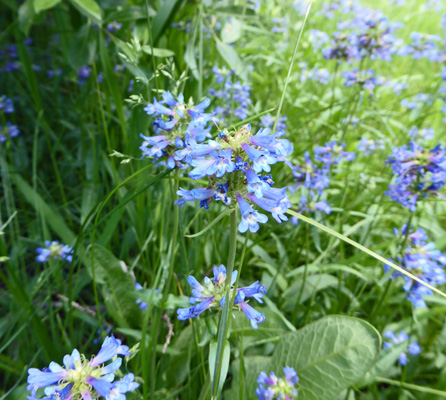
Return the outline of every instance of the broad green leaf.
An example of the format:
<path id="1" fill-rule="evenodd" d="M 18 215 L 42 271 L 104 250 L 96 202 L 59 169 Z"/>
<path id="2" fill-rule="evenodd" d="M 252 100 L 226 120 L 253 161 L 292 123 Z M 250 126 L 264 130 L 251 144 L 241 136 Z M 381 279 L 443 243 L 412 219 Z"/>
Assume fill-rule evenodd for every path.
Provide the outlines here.
<path id="1" fill-rule="evenodd" d="M 85 65 L 90 65 L 94 60 L 96 54 L 97 42 L 96 33 L 90 24 L 86 24 L 80 28 L 80 29 L 74 36 L 71 43 L 68 58 L 71 65 L 75 70 Z"/>
<path id="2" fill-rule="evenodd" d="M 243 24 L 241 21 L 235 18 L 232 18 L 226 22 L 221 31 L 221 38 L 224 43 L 232 43 L 236 41 L 241 37 Z"/>
<path id="3" fill-rule="evenodd" d="M 136 20 L 147 19 L 147 14 L 146 7 L 134 6 L 126 6 L 124 9 L 112 12 L 104 19 L 104 23 L 108 23 L 114 21 L 122 22 L 126 22 L 130 21 L 132 22 Z M 153 16 L 157 14 L 153 12 L 153 9 L 149 8 L 149 16 Z"/>
<path id="4" fill-rule="evenodd" d="M 165 0 L 163 4 L 156 15 L 153 19 L 152 27 L 153 43 L 154 45 L 167 27 L 170 21 L 172 21 L 175 13 L 177 9 L 178 9 L 182 2 L 181 0 Z"/>
<path id="5" fill-rule="evenodd" d="M 271 357 L 261 356 L 248 356 L 243 358 L 243 374 L 240 370 L 240 358 L 232 362 L 231 366 L 233 378 L 231 388 L 227 391 L 224 392 L 224 398 L 234 400 L 245 400 L 258 399 L 255 395 L 256 382 L 259 374 L 263 371 L 269 371 L 271 368 Z M 242 394 L 240 397 L 240 390 Z"/>
<path id="6" fill-rule="evenodd" d="M 184 60 L 194 76 L 197 81 L 199 78 L 199 74 L 197 62 L 195 55 L 195 49 L 193 41 L 189 41 L 188 45 L 187 46 L 186 51 L 184 55 Z"/>
<path id="7" fill-rule="evenodd" d="M 395 269 L 400 273 L 405 275 L 411 279 L 416 281 L 421 284 L 444 297 L 446 297 L 446 294 L 435 287 L 425 282 L 418 277 L 414 275 L 390 261 L 363 246 L 349 238 L 319 223 L 292 210 L 288 210 L 287 213 L 296 217 L 301 220 L 322 230 L 348 243 L 385 264 Z"/>
<path id="8" fill-rule="evenodd" d="M 290 332 L 290 329 L 287 325 L 277 313 L 266 308 L 262 308 L 256 305 L 255 308 L 260 312 L 265 314 L 265 321 L 259 325 L 259 329 L 253 330 L 250 322 L 242 312 L 237 312 L 233 318 L 230 333 L 236 339 L 240 334 L 244 337 L 253 336 L 264 339 L 269 338 L 278 338 Z"/>
<path id="9" fill-rule="evenodd" d="M 60 0 L 34 0 L 34 4 L 33 2 L 35 12 L 38 13 L 44 10 L 51 8 L 55 6 L 62 1 Z"/>
<path id="10" fill-rule="evenodd" d="M 283 368 L 287 366 L 294 368 L 299 376 L 299 400 L 332 400 L 342 391 L 360 380 L 366 373 L 372 365 L 378 354 L 381 347 L 381 339 L 375 328 L 366 322 L 356 318 L 339 316 L 329 316 L 310 324 L 299 330 L 282 337 L 272 357 L 270 371 L 280 374 Z"/>
<path id="11" fill-rule="evenodd" d="M 70 245 L 74 243 L 76 237 L 75 236 L 63 219 L 53 207 L 46 203 L 38 193 L 18 174 L 13 174 L 12 179 L 17 187 L 29 203 L 31 207 L 35 207 L 55 233 L 62 239 L 63 243 Z"/>
<path id="12" fill-rule="evenodd" d="M 333 287 L 337 286 L 339 282 L 337 278 L 329 274 L 318 274 L 314 275 L 307 276 L 303 289 L 302 290 L 303 281 L 302 277 L 297 280 L 284 292 L 283 296 L 286 300 L 284 306 L 286 311 L 291 311 L 295 306 L 296 301 L 299 299 L 300 292 L 302 291 L 302 296 L 301 294 L 300 300 L 302 303 L 309 299 L 313 294 L 315 292 L 325 289 L 329 287 Z"/>
<path id="13" fill-rule="evenodd" d="M 253 16 L 255 15 L 255 11 L 250 8 L 248 8 L 244 6 L 220 6 L 222 7 L 218 7 L 213 10 L 215 13 L 229 15 L 239 16 L 243 15 L 248 16 Z"/>
<path id="14" fill-rule="evenodd" d="M 97 3 L 93 0 L 70 0 L 73 5 L 83 14 L 98 24 L 101 24 L 102 20 L 102 14 L 101 9 Z"/>
<path id="15" fill-rule="evenodd" d="M 140 313 L 132 295 L 135 290 L 133 281 L 130 275 L 123 270 L 119 260 L 109 251 L 100 245 L 96 244 L 90 248 L 85 260 L 90 274 L 95 277 L 96 282 L 100 287 L 108 311 L 118 323 L 120 327 L 130 327 L 131 322 L 136 322 Z M 92 263 L 92 252 L 94 261 Z"/>
<path id="16" fill-rule="evenodd" d="M 248 68 L 243 62 L 240 58 L 237 52 L 228 44 L 218 40 L 216 44 L 217 44 L 217 50 L 221 56 L 229 66 L 230 68 L 234 70 L 236 74 L 244 80 L 247 80 Z"/>
<path id="17" fill-rule="evenodd" d="M 35 17 L 35 12 L 33 4 L 33 0 L 27 0 L 19 7 L 18 12 L 18 20 L 19 26 L 22 31 L 25 35 L 28 35 L 30 28 L 32 25 L 34 21 Z"/>
<path id="18" fill-rule="evenodd" d="M 174 52 L 168 49 L 154 48 L 148 45 L 143 45 L 142 48 L 143 52 L 150 55 L 151 56 L 162 58 L 174 56 L 175 54 Z"/>

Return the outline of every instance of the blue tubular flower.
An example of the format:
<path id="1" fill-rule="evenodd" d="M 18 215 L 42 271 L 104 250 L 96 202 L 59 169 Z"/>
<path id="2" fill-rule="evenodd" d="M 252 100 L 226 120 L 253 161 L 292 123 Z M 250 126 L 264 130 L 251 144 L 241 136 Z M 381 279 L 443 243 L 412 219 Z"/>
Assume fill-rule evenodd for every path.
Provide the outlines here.
<path id="1" fill-rule="evenodd" d="M 245 173 L 246 173 L 247 183 L 247 188 L 248 192 L 253 193 L 254 193 L 257 198 L 262 198 L 263 196 L 263 191 L 267 191 L 270 190 L 270 185 L 265 181 L 260 179 L 260 178 L 252 169 L 248 168 Z"/>
<path id="2" fill-rule="evenodd" d="M 106 400 L 126 400 L 125 393 L 132 391 L 139 387 L 138 383 L 134 382 L 134 376 L 131 372 L 130 374 L 126 375 L 123 379 L 113 384 L 113 386 L 109 394 L 106 398 Z"/>
<path id="3" fill-rule="evenodd" d="M 207 201 L 211 199 L 214 194 L 215 189 L 211 188 L 210 189 L 204 188 L 200 188 L 187 191 L 187 190 L 181 188 L 175 193 L 182 198 L 175 201 L 173 205 L 180 205 L 180 209 L 186 202 L 193 201 Z"/>
<path id="4" fill-rule="evenodd" d="M 128 356 L 130 355 L 129 351 L 129 347 L 121 345 L 121 340 L 117 339 L 112 335 L 105 339 L 99 352 L 89 363 L 90 366 L 96 366 L 108 361 L 118 355 Z"/>
<path id="5" fill-rule="evenodd" d="M 247 298 L 251 297 L 256 299 L 259 303 L 264 303 L 261 299 L 266 292 L 266 288 L 264 285 L 260 284 L 259 285 L 259 281 L 256 281 L 256 282 L 247 287 L 241 288 L 238 289 L 238 292 L 243 292 L 245 298 Z"/>
<path id="6" fill-rule="evenodd" d="M 410 341 L 410 336 L 403 331 L 402 331 L 397 335 L 391 330 L 385 331 L 383 336 L 388 340 L 383 343 L 383 349 L 390 349 L 397 345 Z M 411 355 L 417 355 L 421 353 L 421 348 L 417 342 L 413 342 L 408 345 L 407 352 Z M 405 366 L 408 361 L 408 358 L 406 352 L 403 352 L 399 355 L 398 360 L 401 366 Z"/>
<path id="7" fill-rule="evenodd" d="M 278 378 L 272 371 L 268 376 L 264 371 L 260 373 L 257 379 L 258 387 L 255 393 L 259 400 L 293 400 L 297 399 L 298 393 L 296 386 L 298 384 L 299 380 L 297 373 L 293 368 L 287 366 L 282 369 L 286 377 L 282 378 Z"/>
<path id="8" fill-rule="evenodd" d="M 254 203 L 266 211 L 271 212 L 274 219 L 279 223 L 283 221 L 287 221 L 288 219 L 285 214 L 288 209 L 287 205 L 285 203 L 269 199 L 262 198 L 258 199 L 255 195 L 249 193 L 245 196 Z"/>
<path id="9" fill-rule="evenodd" d="M 267 216 L 259 213 L 252 208 L 243 198 L 238 192 L 236 195 L 236 199 L 238 203 L 240 210 L 242 218 L 241 222 L 239 224 L 238 228 L 239 232 L 243 233 L 249 230 L 254 233 L 259 230 L 259 223 L 266 223 L 268 220 Z"/>
<path id="10" fill-rule="evenodd" d="M 52 258 L 55 259 L 61 259 L 70 262 L 72 261 L 72 255 L 68 254 L 72 252 L 72 248 L 67 245 L 62 245 L 57 241 L 45 241 L 45 248 L 37 248 L 37 252 L 38 256 L 35 258 L 39 262 L 45 262 Z"/>
<path id="11" fill-rule="evenodd" d="M 251 146 L 246 143 L 241 143 L 241 147 L 245 152 L 253 163 L 253 169 L 258 173 L 262 172 L 262 170 L 270 173 L 271 169 L 270 165 L 277 162 L 276 158 L 270 154 L 268 150 L 262 151 L 258 150 Z"/>
<path id="12" fill-rule="evenodd" d="M 130 355 L 127 346 L 122 346 L 120 341 L 112 336 L 106 338 L 98 355 L 89 362 L 85 356 L 81 356 L 77 350 L 73 350 L 72 355 L 66 355 L 63 359 L 64 368 L 55 362 L 50 363 L 49 367 L 41 371 L 34 368 L 29 369 L 28 384 L 27 390 L 31 390 L 31 395 L 28 400 L 37 400 L 36 393 L 39 388 L 45 388 L 44 392 L 47 400 L 93 399 L 101 396 L 110 400 L 114 399 L 125 400 L 125 397 L 116 396 L 135 389 L 139 386 L 133 383 L 133 375 L 126 377 L 121 381 L 113 383 L 114 377 L 114 372 L 121 368 L 122 358 L 117 358 L 107 365 L 103 364 L 119 355 Z"/>
<path id="13" fill-rule="evenodd" d="M 250 137 L 249 142 L 253 145 L 272 151 L 286 157 L 292 153 L 293 147 L 289 140 L 285 139 L 276 139 L 279 137 L 285 132 L 278 130 L 273 137 L 270 133 L 269 129 L 260 129 L 258 133 L 254 136 Z"/>
<path id="14" fill-rule="evenodd" d="M 238 304 L 245 315 L 250 321 L 253 328 L 254 329 L 258 329 L 258 323 L 261 323 L 265 321 L 265 316 L 264 314 L 257 311 L 247 303 L 245 302 L 241 302 Z"/>
<path id="15" fill-rule="evenodd" d="M 215 192 L 213 196 L 216 201 L 221 201 L 226 205 L 230 205 L 232 201 L 230 197 L 227 196 L 228 192 L 229 182 L 224 183 L 226 184 L 218 184 L 217 190 Z"/>
<path id="16" fill-rule="evenodd" d="M 427 243 L 428 238 L 423 229 L 420 228 L 408 235 L 409 244 L 407 245 L 402 257 L 397 257 L 397 262 L 405 269 L 420 278 L 420 279 L 434 287 L 446 283 L 446 274 L 444 269 L 446 265 L 446 254 L 436 249 L 434 243 Z M 405 284 L 403 288 L 408 294 L 407 299 L 411 301 L 414 307 L 427 307 L 423 297 L 432 295 L 432 291 L 428 288 L 404 275 Z M 402 235 L 407 235 L 407 225 L 402 228 Z M 403 275 L 399 273 L 394 273 L 391 278 L 397 278 Z M 399 234 L 398 230 L 395 230 L 395 234 Z"/>

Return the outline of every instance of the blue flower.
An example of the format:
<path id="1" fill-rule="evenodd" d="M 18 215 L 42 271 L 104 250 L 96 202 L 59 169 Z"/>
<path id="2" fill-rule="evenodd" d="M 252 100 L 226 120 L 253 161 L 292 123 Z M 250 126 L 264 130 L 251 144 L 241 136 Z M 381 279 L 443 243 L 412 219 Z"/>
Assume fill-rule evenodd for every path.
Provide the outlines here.
<path id="1" fill-rule="evenodd" d="M 255 148 L 251 146 L 246 143 L 241 143 L 241 147 L 245 152 L 249 158 L 253 163 L 253 169 L 258 173 L 262 172 L 262 170 L 266 172 L 270 172 L 271 170 L 270 164 L 276 164 L 277 160 L 267 149 L 262 151 Z"/>
<path id="2" fill-rule="evenodd" d="M 20 132 L 17 126 L 8 121 L 4 127 L 3 128 L 0 124 L 0 143 L 4 142 L 9 139 L 17 136 L 21 133 Z"/>
<path id="3" fill-rule="evenodd" d="M 292 368 L 287 366 L 282 369 L 286 377 L 282 378 L 278 378 L 272 371 L 268 376 L 264 371 L 260 373 L 257 379 L 258 386 L 255 393 L 259 400 L 293 400 L 297 399 L 298 393 L 296 386 L 298 384 L 299 380 L 297 372 Z"/>
<path id="4" fill-rule="evenodd" d="M 236 195 L 236 199 L 238 203 L 240 210 L 242 218 L 241 222 L 239 224 L 238 228 L 239 232 L 244 233 L 249 229 L 253 234 L 259 230 L 259 223 L 266 223 L 268 220 L 267 216 L 264 215 L 253 209 L 243 198 L 238 192 Z"/>
<path id="5" fill-rule="evenodd" d="M 364 155 L 369 155 L 373 154 L 376 150 L 381 149 L 381 150 L 385 148 L 383 140 L 374 140 L 363 138 L 361 138 L 361 140 L 357 147 L 359 151 L 363 152 Z"/>
<path id="6" fill-rule="evenodd" d="M 270 185 L 265 181 L 260 179 L 260 178 L 252 169 L 248 168 L 247 168 L 246 172 L 247 184 L 247 188 L 248 192 L 253 193 L 254 193 L 257 198 L 262 198 L 263 196 L 263 191 L 271 190 L 270 189 Z"/>
<path id="7" fill-rule="evenodd" d="M 242 301 L 242 302 L 238 303 L 238 304 L 245 315 L 250 321 L 253 329 L 258 329 L 258 323 L 261 323 L 265 321 L 265 316 L 264 314 L 259 312 L 252 307 L 247 303 Z"/>
<path id="8" fill-rule="evenodd" d="M 14 108 L 13 103 L 11 99 L 6 97 L 7 96 L 2 95 L 1 97 L 0 95 L 0 111 L 2 111 L 5 113 L 12 113 L 15 111 Z"/>
<path id="9" fill-rule="evenodd" d="M 45 248 L 37 248 L 37 252 L 38 256 L 35 258 L 39 262 L 45 262 L 52 258 L 55 259 L 61 259 L 70 262 L 72 261 L 72 256 L 70 253 L 72 252 L 72 248 L 67 245 L 62 245 L 57 241 L 45 241 Z"/>
<path id="10" fill-rule="evenodd" d="M 206 201 L 212 198 L 213 194 L 214 196 L 215 189 L 211 188 L 210 189 L 204 188 L 200 188 L 187 191 L 187 190 L 181 188 L 177 191 L 177 195 L 183 197 L 175 201 L 174 204 L 180 206 L 180 209 L 186 202 L 193 201 Z"/>
<path id="11" fill-rule="evenodd" d="M 138 383 L 134 382 L 134 374 L 130 373 L 123 377 L 123 379 L 119 381 L 114 383 L 111 389 L 109 394 L 107 395 L 106 400 L 126 400 L 125 392 L 126 393 L 133 391 L 139 387 Z"/>
<path id="12" fill-rule="evenodd" d="M 97 366 L 106 362 L 118 355 L 128 356 L 130 355 L 128 346 L 124 346 L 121 344 L 121 340 L 117 339 L 112 335 L 105 339 L 98 354 L 89 362 L 89 366 Z"/>
<path id="13" fill-rule="evenodd" d="M 409 147 L 406 145 L 394 148 L 391 156 L 388 157 L 386 163 L 391 166 L 392 171 L 396 178 L 394 185 L 389 185 L 389 190 L 385 194 L 412 211 L 415 211 L 419 200 L 429 197 L 443 197 L 438 191 L 446 185 L 446 150 L 439 145 L 430 151 L 425 150 L 422 146 L 414 142 L 410 142 Z"/>

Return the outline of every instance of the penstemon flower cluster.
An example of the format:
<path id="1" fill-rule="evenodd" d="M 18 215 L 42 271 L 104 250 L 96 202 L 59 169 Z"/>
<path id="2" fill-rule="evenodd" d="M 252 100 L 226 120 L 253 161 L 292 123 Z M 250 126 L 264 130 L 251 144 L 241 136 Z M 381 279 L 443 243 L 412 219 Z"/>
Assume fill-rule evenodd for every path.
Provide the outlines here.
<path id="1" fill-rule="evenodd" d="M 187 104 L 184 103 L 184 97 L 181 93 L 176 101 L 171 92 L 163 92 L 161 102 L 154 98 L 154 102 L 148 104 L 144 109 L 148 115 L 156 118 L 153 124 L 156 136 L 148 136 L 140 135 L 144 140 L 140 148 L 143 153 L 143 157 L 153 158 L 155 162 L 159 160 L 166 163 L 168 168 L 184 168 L 186 164 L 191 161 L 188 155 L 190 146 L 203 141 L 208 137 L 211 126 L 207 126 L 211 119 L 212 115 L 204 112 L 210 103 L 210 99 L 206 99 L 201 103 L 195 106 L 191 101 Z"/>
<path id="2" fill-rule="evenodd" d="M 391 156 L 389 156 L 386 163 L 391 166 L 393 174 L 395 175 L 395 184 L 389 186 L 389 190 L 384 193 L 398 203 L 412 211 L 416 210 L 418 202 L 424 198 L 433 197 L 445 198 L 446 197 L 438 192 L 445 186 L 446 180 L 446 151 L 440 144 L 431 150 L 427 150 L 415 142 L 410 142 L 409 146 L 405 145 L 394 148 Z"/>
<path id="3" fill-rule="evenodd" d="M 72 256 L 70 253 L 72 252 L 72 248 L 67 245 L 60 244 L 58 241 L 45 241 L 45 247 L 41 248 L 41 247 L 37 248 L 37 255 L 36 260 L 41 263 L 46 262 L 51 259 L 58 259 L 65 260 L 68 262 L 72 262 Z"/>
<path id="4" fill-rule="evenodd" d="M 298 375 L 294 368 L 286 366 L 283 369 L 285 376 L 284 378 L 278 378 L 273 371 L 268 376 L 265 372 L 261 372 L 257 379 L 258 387 L 255 392 L 259 400 L 293 400 L 297 399 L 298 393 L 296 386 L 299 381 Z"/>
<path id="5" fill-rule="evenodd" d="M 298 164 L 293 166 L 294 185 L 290 185 L 288 188 L 293 194 L 299 191 L 300 196 L 299 203 L 299 212 L 310 212 L 321 211 L 330 214 L 331 208 L 327 202 L 323 199 L 324 191 L 330 186 L 330 174 L 333 166 L 340 163 L 342 160 L 351 161 L 355 158 L 355 153 L 344 151 L 345 143 L 339 145 L 336 141 L 325 143 L 325 146 L 317 146 L 314 151 L 314 160 L 311 159 L 309 152 L 305 152 L 303 163 Z M 297 225 L 298 221 L 293 216 L 292 222 Z"/>
<path id="6" fill-rule="evenodd" d="M 20 132 L 17 126 L 13 124 L 8 120 L 3 128 L 0 124 L 0 143 L 5 142 L 9 139 L 18 136 Z M 4 96 L 0 96 L 0 117 L 3 114 L 11 114 L 15 112 L 13 103 L 11 99 Z"/>
<path id="7" fill-rule="evenodd" d="M 223 308 L 225 300 L 225 295 L 227 287 L 227 283 L 226 267 L 223 265 L 213 267 L 214 278 L 205 277 L 202 285 L 192 275 L 187 278 L 189 285 L 193 288 L 192 292 L 193 296 L 189 300 L 193 306 L 185 309 L 177 309 L 178 319 L 183 321 L 188 319 L 197 317 L 203 312 L 208 309 L 217 308 Z M 237 288 L 237 293 L 235 297 L 234 304 L 236 308 L 241 310 L 250 321 L 254 329 L 258 328 L 257 324 L 265 321 L 265 315 L 257 311 L 246 302 L 252 297 L 260 303 L 263 303 L 262 298 L 266 291 L 265 285 L 259 284 L 258 281 L 247 287 Z M 231 278 L 231 287 L 235 284 L 237 277 L 238 271 L 233 271 Z M 233 293 L 233 288 L 231 288 L 231 293 Z"/>
<path id="8" fill-rule="evenodd" d="M 411 337 L 402 331 L 398 334 L 391 330 L 385 331 L 383 336 L 388 340 L 383 343 L 383 349 L 391 349 L 396 346 L 409 341 Z M 408 361 L 407 353 L 410 355 L 417 355 L 421 353 L 421 348 L 417 342 L 411 342 L 407 348 L 407 352 L 401 352 L 398 358 L 398 361 L 401 366 L 405 366 Z"/>
<path id="9" fill-rule="evenodd" d="M 423 229 L 419 228 L 415 231 L 411 231 L 407 232 L 407 226 L 404 226 L 401 231 L 394 229 L 395 235 L 403 236 L 407 236 L 408 243 L 402 256 L 397 257 L 398 263 L 406 270 L 419 278 L 433 287 L 446 283 L 446 275 L 445 271 L 446 261 L 446 254 L 435 248 L 435 244 L 428 241 L 428 237 Z M 408 294 L 407 299 L 410 300 L 414 307 L 427 307 L 423 297 L 433 295 L 432 290 L 404 275 L 403 277 L 405 282 L 403 288 Z M 392 278 L 397 278 L 402 276 L 398 271 L 392 275 Z M 386 271 L 389 268 L 385 267 Z"/>
<path id="10" fill-rule="evenodd" d="M 199 201 L 201 207 L 208 209 L 211 202 L 216 201 L 228 206 L 238 203 L 242 219 L 238 228 L 241 233 L 248 231 L 257 232 L 259 228 L 259 223 L 266 223 L 269 217 L 260 213 L 251 206 L 255 205 L 272 214 L 273 218 L 280 223 L 287 220 L 285 213 L 291 205 L 284 187 L 280 189 L 272 187 L 274 183 L 272 176 L 262 174 L 271 172 L 271 165 L 287 161 L 286 157 L 292 152 L 293 148 L 288 139 L 281 139 L 284 131 L 277 131 L 273 136 L 269 129 L 261 129 L 253 136 L 250 124 L 241 127 L 221 131 L 217 140 L 210 140 L 204 144 L 192 144 L 190 153 L 192 169 L 188 176 L 195 180 L 208 178 L 208 183 L 206 187 L 189 190 L 181 188 L 177 193 L 181 198 L 174 203 L 182 207 L 186 202 Z"/>
<path id="11" fill-rule="evenodd" d="M 134 375 L 129 373 L 120 380 L 115 381 L 115 374 L 119 369 L 123 361 L 118 355 L 127 356 L 131 354 L 128 347 L 122 345 L 120 340 L 112 336 L 106 337 L 98 354 L 89 361 L 75 349 L 71 354 L 64 357 L 62 366 L 54 362 L 50 363 L 49 367 L 42 370 L 32 368 L 28 370 L 28 385 L 27 390 L 31 391 L 31 395 L 26 398 L 30 400 L 37 400 L 37 390 L 44 387 L 45 396 L 41 400 L 89 400 L 102 398 L 106 400 L 126 400 L 125 394 L 134 390 L 140 386 L 134 381 Z M 113 361 L 106 365 L 107 361 Z"/>
<path id="12" fill-rule="evenodd" d="M 221 122 L 226 124 L 235 118 L 242 120 L 246 119 L 248 115 L 248 108 L 251 103 L 250 92 L 251 88 L 250 86 L 239 81 L 233 82 L 234 70 L 229 70 L 224 67 L 220 68 L 215 65 L 212 70 L 217 84 L 221 86 L 219 89 L 209 89 L 209 94 L 215 98 L 220 100 L 219 104 L 214 109 L 214 114 Z"/>
<path id="13" fill-rule="evenodd" d="M 343 12 L 355 12 L 355 17 L 338 25 L 339 31 L 334 33 L 329 47 L 323 49 L 323 58 L 330 59 L 345 60 L 349 62 L 362 60 L 366 58 L 388 61 L 392 61 L 392 55 L 396 53 L 401 44 L 401 40 L 397 39 L 394 33 L 401 25 L 397 23 L 392 23 L 379 11 L 370 9 L 363 7 L 358 3 L 354 3 L 353 8 L 343 10 Z"/>

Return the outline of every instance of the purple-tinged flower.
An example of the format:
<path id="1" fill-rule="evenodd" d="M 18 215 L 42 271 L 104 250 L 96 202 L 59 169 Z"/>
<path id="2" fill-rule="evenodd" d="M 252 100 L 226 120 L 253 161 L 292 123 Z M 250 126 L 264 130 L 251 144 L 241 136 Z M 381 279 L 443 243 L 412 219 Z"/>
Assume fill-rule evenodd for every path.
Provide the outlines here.
<path id="1" fill-rule="evenodd" d="M 264 372 L 260 373 L 257 379 L 258 386 L 255 392 L 259 400 L 293 400 L 297 399 L 298 393 L 296 386 L 298 384 L 299 380 L 297 373 L 294 368 L 286 366 L 283 369 L 285 376 L 284 378 L 279 378 L 272 372 L 268 375 Z"/>
<path id="2" fill-rule="evenodd" d="M 72 248 L 67 245 L 62 245 L 57 241 L 45 241 L 45 246 L 47 247 L 41 248 L 42 247 L 37 248 L 37 253 L 38 255 L 36 259 L 37 261 L 42 263 L 47 261 L 51 259 L 61 259 L 70 262 L 72 261 L 72 256 L 70 253 L 72 252 Z"/>
<path id="3" fill-rule="evenodd" d="M 238 192 L 236 195 L 236 199 L 238 203 L 240 210 L 242 218 L 241 222 L 239 224 L 238 228 L 239 232 L 244 233 L 249 229 L 253 234 L 259 230 L 259 223 L 265 223 L 268 221 L 268 217 L 265 215 L 260 213 L 252 208 L 243 198 Z"/>
<path id="4" fill-rule="evenodd" d="M 390 349 L 396 346 L 409 341 L 410 337 L 403 330 L 399 334 L 395 334 L 392 330 L 385 331 L 383 336 L 389 340 L 384 342 L 383 347 L 385 349 Z M 421 348 L 417 342 L 411 342 L 407 348 L 407 352 L 411 355 L 417 355 L 421 353 Z M 405 366 L 408 361 L 407 353 L 402 351 L 398 358 L 398 360 L 401 366 Z"/>

